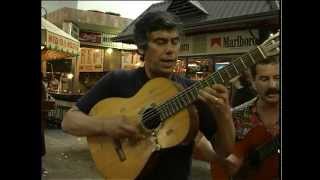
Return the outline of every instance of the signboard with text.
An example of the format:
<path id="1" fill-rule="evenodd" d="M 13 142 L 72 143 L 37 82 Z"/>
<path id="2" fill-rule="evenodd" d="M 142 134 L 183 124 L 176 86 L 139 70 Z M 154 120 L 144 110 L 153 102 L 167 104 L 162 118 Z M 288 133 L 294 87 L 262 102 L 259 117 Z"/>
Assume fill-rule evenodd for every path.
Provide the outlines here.
<path id="1" fill-rule="evenodd" d="M 51 49 L 60 51 L 65 52 L 72 54 L 78 55 L 79 53 L 80 46 L 79 43 L 76 42 L 59 35 L 52 33 L 48 31 L 47 32 L 46 40 L 47 46 L 50 50 Z"/>
<path id="2" fill-rule="evenodd" d="M 180 55 L 187 55 L 191 53 L 192 47 L 192 40 L 189 35 L 189 37 L 182 36 L 184 37 L 181 37 L 180 51 Z"/>
<path id="3" fill-rule="evenodd" d="M 120 49 L 129 50 L 135 50 L 137 49 L 136 45 L 132 44 L 128 44 L 119 42 L 112 42 L 114 41 L 110 40 L 118 35 L 110 34 L 103 33 L 102 36 L 102 45 L 105 47 Z"/>
<path id="4" fill-rule="evenodd" d="M 241 31 L 237 31 L 218 33 L 212 34 L 208 34 L 207 37 L 207 51 L 214 54 L 238 53 L 246 52 L 247 51 L 252 47 L 256 46 L 256 39 L 260 38 L 259 37 L 259 35 L 258 30 L 252 30 L 252 36 L 249 31 L 250 30 L 245 30 Z"/>
<path id="5" fill-rule="evenodd" d="M 187 56 L 199 54 L 234 54 L 247 52 L 251 48 L 257 45 L 256 39 L 259 39 L 259 32 L 257 29 L 253 29 L 251 34 L 249 30 L 234 31 L 217 33 L 211 33 L 189 36 L 181 38 L 180 51 L 179 56 Z"/>
<path id="6" fill-rule="evenodd" d="M 94 32 L 80 31 L 79 36 L 79 41 L 83 42 L 92 43 L 96 44 L 101 45 L 102 41 L 102 33 L 100 32 Z"/>
<path id="7" fill-rule="evenodd" d="M 83 43 L 88 45 L 97 46 L 103 47 L 120 49 L 129 50 L 135 50 L 137 49 L 136 45 L 132 44 L 128 44 L 119 42 L 112 42 L 111 38 L 116 37 L 116 35 L 112 34 L 108 34 L 100 32 L 90 32 L 80 31 L 79 36 L 79 40 Z"/>

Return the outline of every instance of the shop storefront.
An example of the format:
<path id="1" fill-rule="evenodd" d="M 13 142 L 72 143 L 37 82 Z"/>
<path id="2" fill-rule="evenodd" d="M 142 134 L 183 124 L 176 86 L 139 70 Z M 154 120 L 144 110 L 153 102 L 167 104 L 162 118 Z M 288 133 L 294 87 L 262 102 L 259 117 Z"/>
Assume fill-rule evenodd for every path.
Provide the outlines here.
<path id="1" fill-rule="evenodd" d="M 41 59 L 42 63 L 41 70 L 44 76 L 48 82 L 48 88 L 49 92 L 61 93 L 65 93 L 72 94 L 73 90 L 73 84 L 74 70 L 71 68 L 67 70 L 62 70 L 65 66 L 61 66 L 61 64 L 70 63 L 70 65 L 72 61 L 75 61 L 80 54 L 80 42 L 44 18 L 41 18 Z M 54 69 L 53 66 L 62 68 Z"/>
<path id="2" fill-rule="evenodd" d="M 211 73 L 216 71 L 224 66 L 228 64 L 233 60 L 257 45 L 256 39 L 259 39 L 259 32 L 258 28 L 253 30 L 243 30 L 231 31 L 215 33 L 209 33 L 197 35 L 189 36 L 182 38 L 181 43 L 179 58 L 183 63 L 179 63 L 179 68 L 184 70 L 186 76 L 192 79 L 196 80 L 200 80 L 207 77 Z"/>
<path id="3" fill-rule="evenodd" d="M 50 98 L 44 101 L 44 103 L 41 108 L 43 115 L 45 123 L 45 127 L 52 127 L 52 125 L 60 125 L 62 120 L 61 115 L 65 111 L 70 108 L 70 105 L 67 106 L 63 104 L 62 105 L 60 100 L 74 101 L 82 95 L 73 92 L 74 77 L 75 71 L 71 67 L 72 61 L 76 61 L 80 54 L 80 42 L 76 39 L 45 19 L 41 17 L 41 71 L 43 74 L 44 80 L 47 84 L 47 88 L 48 92 L 54 99 Z"/>
<path id="4" fill-rule="evenodd" d="M 115 37 L 116 35 L 100 32 L 80 30 L 79 39 L 81 43 L 80 54 L 80 60 L 78 65 L 79 73 L 79 87 L 82 92 L 86 91 L 94 85 L 96 81 L 102 77 L 105 74 L 110 71 L 118 69 L 130 69 L 136 66 L 139 62 L 139 58 L 136 52 L 136 47 L 135 45 L 120 43 L 115 43 L 111 41 L 111 38 Z"/>
<path id="5" fill-rule="evenodd" d="M 139 16 L 142 16 L 148 12 L 159 11 L 167 11 L 179 17 L 183 24 L 182 31 L 185 36 L 181 38 L 180 52 L 175 72 L 196 80 L 200 80 L 207 77 L 211 73 L 226 65 L 236 58 L 246 52 L 251 48 L 259 44 L 267 38 L 269 34 L 277 31 L 280 27 L 280 5 L 275 1 L 270 1 L 263 0 L 252 3 L 245 1 L 239 1 L 235 3 L 231 1 L 166 1 L 151 5 L 145 12 Z M 128 27 L 123 30 L 114 40 L 118 42 L 134 42 L 134 29 L 135 23 L 131 23 Z"/>

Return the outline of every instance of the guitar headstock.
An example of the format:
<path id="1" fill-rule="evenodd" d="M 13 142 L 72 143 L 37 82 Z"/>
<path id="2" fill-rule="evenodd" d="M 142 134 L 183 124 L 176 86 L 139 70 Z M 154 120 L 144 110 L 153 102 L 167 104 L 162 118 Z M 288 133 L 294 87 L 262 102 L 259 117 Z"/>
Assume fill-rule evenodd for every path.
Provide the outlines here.
<path id="1" fill-rule="evenodd" d="M 264 56 L 264 58 L 269 58 L 267 57 L 278 55 L 280 51 L 280 46 L 279 48 L 280 43 L 279 36 L 280 32 L 275 33 L 277 34 L 271 34 L 269 38 L 262 43 L 262 44 L 258 46 L 262 51 Z"/>

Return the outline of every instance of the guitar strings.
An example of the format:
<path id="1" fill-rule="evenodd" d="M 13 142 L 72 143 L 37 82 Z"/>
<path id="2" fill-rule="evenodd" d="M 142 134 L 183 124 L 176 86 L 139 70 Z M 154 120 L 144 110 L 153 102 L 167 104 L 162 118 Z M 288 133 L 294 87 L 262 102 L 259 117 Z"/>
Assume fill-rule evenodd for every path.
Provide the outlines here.
<path id="1" fill-rule="evenodd" d="M 196 89 L 200 87 L 203 88 L 207 86 L 202 87 L 204 83 L 208 85 L 209 85 L 208 81 L 212 81 L 213 83 L 211 84 L 215 84 L 217 80 L 213 79 L 218 75 L 219 70 L 208 77 L 206 80 L 202 81 L 198 81 L 196 82 L 192 85 L 183 90 L 176 96 L 175 96 L 167 101 L 167 103 L 164 103 L 158 106 L 158 110 L 149 112 L 145 114 L 145 118 L 142 119 L 143 123 L 146 123 L 150 121 L 154 122 L 150 125 L 154 125 L 159 122 L 155 122 L 154 119 L 158 116 L 162 117 L 161 116 L 162 113 L 163 115 L 163 110 L 167 110 L 165 106 L 170 102 L 173 102 L 177 100 L 181 97 L 193 90 L 190 89 L 195 89 L 198 96 L 198 89 Z M 192 96 L 193 100 L 190 101 L 188 105 L 195 101 L 197 97 Z M 170 109 L 167 114 L 172 115 L 176 113 L 174 109 L 172 113 L 171 113 Z M 233 65 L 231 64 L 230 64 L 226 66 L 221 70 L 229 68 Z M 229 79 L 225 78 L 225 80 L 227 80 Z M 184 107 L 186 107 L 185 104 Z M 223 81 L 223 78 L 222 79 Z"/>
<path id="2" fill-rule="evenodd" d="M 167 103 L 163 103 L 157 107 L 158 111 L 156 110 L 155 112 L 153 111 L 146 113 L 146 115 L 145 119 L 142 119 L 143 122 L 154 121 L 154 119 L 156 116 L 160 116 L 161 119 L 161 113 L 166 109 L 165 107 L 168 102 L 173 101 L 186 94 L 187 93 L 189 93 L 190 89 L 191 89 L 195 88 L 197 95 L 198 97 L 198 89 L 196 89 L 197 88 L 202 86 L 202 82 L 207 83 L 205 84 L 209 85 L 208 80 L 213 80 L 214 83 L 211 84 L 215 84 L 216 82 L 214 78 L 220 71 L 218 71 L 210 75 L 206 80 L 202 81 L 195 82 L 194 84 L 183 90 L 176 96 L 175 96 L 167 101 Z M 224 70 L 228 70 L 227 69 L 232 67 L 236 67 L 235 64 L 236 61 L 240 60 L 246 56 L 244 55 L 241 56 L 237 58 L 228 65 L 221 69 L 221 73 L 223 69 Z M 172 114 L 169 110 L 169 115 L 172 115 L 176 113 L 174 108 L 173 112 Z M 242 72 L 250 67 L 245 67 L 245 68 L 240 71 Z M 221 74 L 219 74 L 220 76 L 224 83 L 226 81 L 223 79 Z M 237 68 L 236 74 L 239 75 L 240 73 Z M 258 48 L 255 49 L 250 52 L 258 51 Z M 195 97 L 190 103 L 191 105 L 191 102 L 195 101 Z M 153 122 L 152 126 L 153 125 L 156 125 L 154 124 L 158 122 Z M 265 43 L 267 44 L 271 43 L 269 42 Z M 228 80 L 227 77 L 226 80 Z"/>
<path id="3" fill-rule="evenodd" d="M 200 87 L 203 88 L 207 86 L 202 87 L 204 83 L 207 85 L 209 85 L 208 81 L 212 81 L 211 84 L 220 84 L 215 82 L 218 81 L 214 78 L 218 75 L 219 70 L 209 76 L 206 80 L 202 81 L 198 81 L 196 82 L 192 85 L 183 90 L 176 96 L 175 96 L 167 101 L 167 103 L 164 103 L 158 106 L 157 110 L 149 112 L 145 114 L 145 118 L 142 119 L 143 123 L 148 123 L 146 122 L 152 121 L 152 123 L 151 125 L 153 126 L 158 123 L 154 119 L 158 116 L 160 116 L 161 119 L 161 114 L 163 114 L 163 110 L 164 110 L 170 113 L 165 113 L 171 115 L 177 113 L 175 109 L 174 109 L 172 113 L 171 112 L 170 110 L 168 111 L 165 106 L 169 103 L 169 105 L 171 101 L 172 103 L 177 100 L 181 97 L 185 95 L 190 92 L 190 89 L 195 89 L 198 96 L 198 89 L 196 89 Z M 235 67 L 231 64 L 233 63 L 239 59 L 238 57 L 237 59 L 232 62 L 228 65 L 221 69 L 222 70 L 228 70 L 228 68 L 233 68 Z M 230 79 L 231 78 L 227 78 L 223 79 L 222 77 L 222 79 L 224 82 Z M 188 105 L 192 103 L 192 102 L 197 99 L 195 97 L 194 99 L 190 101 Z M 241 73 L 238 71 L 236 71 L 236 74 L 238 75 Z M 186 107 L 184 104 L 182 105 L 185 107 Z M 245 70 L 244 68 L 241 72 L 244 70 Z"/>
<path id="4" fill-rule="evenodd" d="M 196 90 L 197 97 L 198 95 L 198 89 L 196 89 L 200 87 L 203 88 L 207 86 L 202 87 L 204 83 L 208 85 L 209 85 L 208 81 L 211 81 L 211 84 L 220 84 L 215 82 L 217 82 L 217 81 L 216 77 L 220 77 L 222 81 L 222 83 L 227 81 L 231 79 L 231 78 L 222 77 L 221 72 L 224 70 L 229 72 L 232 77 L 232 75 L 230 71 L 231 67 L 233 69 L 237 69 L 237 71 L 233 71 L 238 75 L 245 70 L 249 68 L 249 66 L 246 67 L 242 69 L 241 68 L 239 72 L 237 68 L 236 68 L 235 63 L 245 57 L 245 55 L 242 55 L 221 69 L 210 75 L 207 79 L 195 82 L 194 84 L 183 90 L 176 96 L 175 96 L 167 101 L 167 103 L 164 103 L 158 106 L 157 110 L 146 113 L 144 119 L 141 120 L 145 123 L 146 123 L 150 121 L 154 121 L 155 117 L 160 116 L 160 118 L 163 111 L 164 110 L 165 110 L 170 113 L 165 113 L 171 115 L 177 113 L 175 109 L 174 108 L 172 113 L 165 107 L 168 103 L 172 102 L 172 103 L 176 100 L 190 92 L 191 88 Z M 252 51 L 252 52 L 257 51 L 259 50 L 257 48 Z M 159 122 L 155 122 L 151 124 L 154 125 Z M 191 98 L 194 98 L 190 103 L 194 101 L 195 99 L 194 97 Z"/>
<path id="5" fill-rule="evenodd" d="M 216 79 L 215 79 L 219 71 L 217 71 L 211 75 L 204 81 L 198 81 L 196 82 L 192 85 L 183 90 L 176 96 L 175 96 L 167 101 L 167 103 L 164 103 L 158 106 L 158 111 L 153 111 L 146 113 L 146 117 L 141 120 L 145 123 L 146 123 L 150 121 L 153 123 L 151 125 L 153 126 L 158 123 L 154 119 L 158 116 L 160 116 L 161 119 L 161 114 L 163 114 L 163 109 L 170 113 L 165 113 L 171 115 L 172 115 L 176 113 L 174 109 L 173 113 L 169 112 L 171 111 L 167 111 L 166 107 L 165 107 L 168 103 L 176 100 L 182 96 L 186 95 L 186 93 L 189 93 L 191 89 L 199 90 L 197 89 L 198 87 L 205 88 L 203 87 L 203 82 L 209 85 L 207 81 L 213 81 L 210 83 L 214 84 L 218 84 Z M 230 64 L 226 66 L 222 69 L 220 70 L 226 69 L 232 67 L 232 66 L 231 62 Z M 194 98 L 188 105 L 192 103 L 192 102 L 196 100 L 196 98 Z M 238 75 L 241 73 L 238 71 L 235 73 Z M 238 58 L 232 62 L 233 63 L 238 60 Z M 241 72 L 245 70 L 246 68 L 245 68 L 241 70 Z M 225 80 L 229 80 L 226 78 L 225 78 Z M 198 96 L 198 90 L 196 93 L 197 93 Z M 185 104 L 184 107 L 186 107 Z"/>
<path id="6" fill-rule="evenodd" d="M 176 101 L 174 100 L 184 95 L 192 88 L 194 87 L 192 86 L 196 86 L 196 84 L 192 84 L 194 85 L 190 86 L 187 88 L 181 91 L 181 93 L 180 93 L 176 96 L 175 96 L 170 99 L 165 103 L 160 104 L 156 109 L 157 109 L 156 113 L 153 111 L 149 112 L 145 114 L 145 119 L 142 119 L 143 122 L 146 122 L 154 119 L 155 115 L 156 116 L 160 114 L 157 112 L 163 113 L 164 110 L 169 110 L 164 106 L 170 102 Z M 171 111 L 166 111 L 169 113 L 166 113 L 171 115 L 175 112 L 171 113 Z"/>
<path id="7" fill-rule="evenodd" d="M 158 115 L 161 119 L 161 114 L 163 114 L 163 110 L 167 110 L 165 106 L 170 102 L 173 102 L 177 100 L 181 97 L 185 95 L 190 92 L 191 89 L 199 90 L 196 88 L 202 87 L 200 88 L 205 88 L 201 86 L 203 86 L 203 82 L 205 82 L 208 86 L 209 84 L 205 81 L 197 81 L 192 85 L 181 91 L 182 92 L 167 101 L 167 103 L 163 103 L 158 106 L 158 110 L 149 112 L 145 114 L 145 118 L 142 119 L 143 123 L 146 123 L 150 121 L 153 123 L 151 125 L 153 126 L 159 122 L 154 121 L 154 120 Z M 188 105 L 183 104 L 184 108 L 185 107 L 190 104 L 198 98 L 193 96 L 192 95 L 193 100 L 192 98 Z M 218 73 L 216 72 L 206 79 L 209 80 L 213 80 L 215 75 Z M 167 114 L 172 115 L 178 112 L 179 111 L 175 112 L 176 110 L 174 109 L 172 113 L 171 113 L 170 109 Z M 198 91 L 196 92 L 198 96 Z M 213 82 L 215 82 L 214 80 Z"/>
<path id="8" fill-rule="evenodd" d="M 156 109 L 159 111 L 153 111 L 146 113 L 146 115 L 144 119 L 141 120 L 145 123 L 149 121 L 153 121 L 154 120 L 156 116 L 160 115 L 161 118 L 161 114 L 165 114 L 163 112 L 163 110 L 168 110 L 165 106 L 170 102 L 172 102 L 179 98 L 187 93 L 189 93 L 190 89 L 195 88 L 193 87 L 198 87 L 200 85 L 199 82 L 197 82 L 183 90 L 179 94 L 175 96 L 170 99 L 165 103 L 160 104 Z M 176 113 L 174 109 L 172 112 L 172 114 L 170 110 L 165 112 L 169 112 L 166 114 L 172 115 Z M 155 122 L 151 125 L 154 125 L 158 122 Z M 190 103 L 191 104 L 194 100 L 191 100 Z"/>

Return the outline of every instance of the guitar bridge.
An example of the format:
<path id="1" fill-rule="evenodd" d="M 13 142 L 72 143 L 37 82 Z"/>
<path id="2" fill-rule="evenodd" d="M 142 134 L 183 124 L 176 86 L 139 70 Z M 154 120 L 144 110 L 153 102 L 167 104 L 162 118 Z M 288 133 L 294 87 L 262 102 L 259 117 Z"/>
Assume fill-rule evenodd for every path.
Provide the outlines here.
<path id="1" fill-rule="evenodd" d="M 122 145 L 120 141 L 121 140 L 115 140 L 114 138 L 113 143 L 115 147 L 115 150 L 117 154 L 120 161 L 125 161 L 127 159 L 122 147 Z"/>

